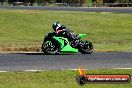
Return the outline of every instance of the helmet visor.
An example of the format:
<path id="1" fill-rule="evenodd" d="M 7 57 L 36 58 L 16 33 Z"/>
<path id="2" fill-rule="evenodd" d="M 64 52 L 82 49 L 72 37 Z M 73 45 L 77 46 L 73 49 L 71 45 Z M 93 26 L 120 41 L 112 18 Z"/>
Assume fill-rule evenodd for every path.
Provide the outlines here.
<path id="1" fill-rule="evenodd" d="M 56 28 L 57 31 L 61 26 L 59 23 Z"/>

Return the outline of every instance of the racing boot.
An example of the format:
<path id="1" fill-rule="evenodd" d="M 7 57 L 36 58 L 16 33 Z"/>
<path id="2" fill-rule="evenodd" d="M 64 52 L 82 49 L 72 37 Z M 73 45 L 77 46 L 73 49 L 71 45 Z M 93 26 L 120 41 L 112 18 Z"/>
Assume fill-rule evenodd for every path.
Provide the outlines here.
<path id="1" fill-rule="evenodd" d="M 75 48 L 79 45 L 80 40 L 75 40 L 71 41 L 71 46 Z"/>

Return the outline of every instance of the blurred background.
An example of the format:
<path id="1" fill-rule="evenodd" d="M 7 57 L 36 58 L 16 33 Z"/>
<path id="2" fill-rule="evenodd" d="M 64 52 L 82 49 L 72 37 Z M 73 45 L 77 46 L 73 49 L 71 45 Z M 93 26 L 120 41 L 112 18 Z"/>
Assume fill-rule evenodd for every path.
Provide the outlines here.
<path id="1" fill-rule="evenodd" d="M 0 0 L 0 6 L 63 6 L 78 7 L 132 7 L 132 0 Z"/>

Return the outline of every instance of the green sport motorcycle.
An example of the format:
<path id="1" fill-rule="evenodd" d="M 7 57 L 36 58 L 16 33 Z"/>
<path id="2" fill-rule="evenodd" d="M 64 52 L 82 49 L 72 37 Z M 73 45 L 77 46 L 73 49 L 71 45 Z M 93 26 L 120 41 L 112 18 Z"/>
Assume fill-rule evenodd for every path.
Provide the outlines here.
<path id="1" fill-rule="evenodd" d="M 77 35 L 79 39 L 77 45 L 76 45 L 70 41 L 66 38 L 57 36 L 56 33 L 52 32 L 52 33 L 50 32 L 45 36 L 44 41 L 42 45 L 42 51 L 46 54 L 53 54 L 68 53 L 74 53 L 81 52 L 83 54 L 91 54 L 93 51 L 93 46 L 91 42 L 90 41 L 86 41 L 80 40 L 86 36 L 86 34 L 79 34 Z"/>

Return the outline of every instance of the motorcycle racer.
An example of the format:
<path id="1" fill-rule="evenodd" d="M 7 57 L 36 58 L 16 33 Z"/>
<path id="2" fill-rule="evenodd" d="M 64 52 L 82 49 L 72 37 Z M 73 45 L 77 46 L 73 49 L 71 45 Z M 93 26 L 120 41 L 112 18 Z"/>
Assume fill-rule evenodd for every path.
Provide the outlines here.
<path id="1" fill-rule="evenodd" d="M 67 28 L 65 27 L 67 26 L 62 25 L 58 22 L 54 22 L 52 26 L 52 27 L 54 31 L 58 36 L 62 36 L 66 38 L 70 41 L 71 41 L 71 44 L 75 46 L 77 46 L 78 42 L 79 39 L 77 35 L 75 35 L 72 31 Z"/>
<path id="2" fill-rule="evenodd" d="M 82 38 L 86 37 L 86 34 L 82 34 L 80 33 L 77 35 L 74 34 L 73 31 L 69 30 L 66 26 L 62 25 L 58 22 L 54 22 L 52 26 L 54 31 L 52 32 L 47 33 L 44 38 L 44 40 L 42 44 L 42 48 L 41 46 L 43 52 L 46 54 L 51 54 L 51 55 L 55 54 L 68 53 L 74 53 L 81 52 L 83 54 L 91 54 L 93 51 L 94 50 L 92 42 L 91 42 L 87 40 L 82 40 Z"/>

